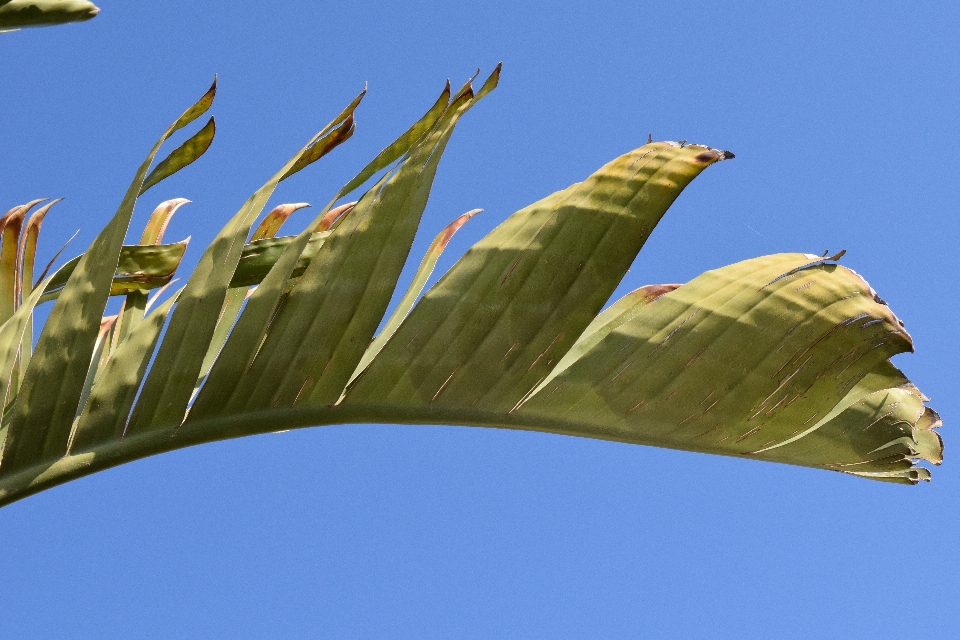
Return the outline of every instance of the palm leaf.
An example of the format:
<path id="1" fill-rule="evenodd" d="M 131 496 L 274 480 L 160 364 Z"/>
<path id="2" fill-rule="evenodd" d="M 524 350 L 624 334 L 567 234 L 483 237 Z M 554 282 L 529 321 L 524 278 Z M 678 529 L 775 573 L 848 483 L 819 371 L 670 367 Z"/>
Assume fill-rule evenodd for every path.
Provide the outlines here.
<path id="1" fill-rule="evenodd" d="M 314 425 L 368 422 L 455 424 L 535 430 L 794 464 L 912 485 L 931 476 L 920 461 L 941 462 L 940 419 L 890 358 L 913 347 L 903 325 L 861 276 L 830 258 L 790 252 L 756 258 L 704 273 L 688 283 L 646 286 L 603 308 L 668 207 L 701 171 L 733 154 L 698 145 L 653 141 L 614 160 L 584 180 L 510 215 L 420 297 L 439 253 L 472 212 L 459 218 L 436 237 L 396 309 L 386 313 L 421 219 L 440 158 L 460 118 L 498 83 L 499 67 L 476 93 L 468 83 L 454 94 L 448 86 L 424 116 L 350 180 L 297 236 L 275 236 L 282 222 L 304 203 L 277 206 L 251 235 L 252 225 L 279 181 L 317 160 L 351 136 L 360 95 L 258 190 L 220 232 L 183 288 L 147 314 L 146 291 L 170 282 L 186 244 L 161 244 L 166 221 L 182 200 L 166 202 L 152 215 L 139 245 L 121 243 L 150 161 L 143 165 L 117 215 L 88 251 L 36 286 L 14 291 L 10 317 L 0 327 L 0 382 L 7 398 L 0 475 L 0 503 L 5 504 L 62 482 L 149 455 L 215 440 Z M 33 305 L 54 297 L 58 299 L 18 388 L 16 373 Z M 160 178 L 196 159 L 213 129 L 204 129 L 150 174 Z M 27 260 L 4 260 L 3 282 L 20 283 Z M 334 207 L 335 203 L 393 164 L 355 203 Z M 109 295 L 127 295 L 118 318 L 100 319 Z M 164 135 L 201 113 L 203 100 Z M 30 227 L 29 272 L 38 225 Z M 19 233 L 22 206 L 10 220 Z"/>

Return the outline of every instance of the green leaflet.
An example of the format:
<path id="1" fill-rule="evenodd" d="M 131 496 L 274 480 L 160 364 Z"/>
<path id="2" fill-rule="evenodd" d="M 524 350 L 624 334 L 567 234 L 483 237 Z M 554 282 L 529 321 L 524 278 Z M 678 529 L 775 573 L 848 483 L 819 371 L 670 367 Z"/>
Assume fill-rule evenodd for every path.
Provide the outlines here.
<path id="1" fill-rule="evenodd" d="M 111 286 L 110 295 L 122 295 L 132 291 L 144 291 L 157 288 L 166 284 L 175 272 L 181 261 L 186 249 L 188 241 L 162 245 L 125 245 L 121 247 L 118 264 Z M 78 256 L 64 264 L 57 274 L 55 279 L 49 283 L 40 302 L 57 299 L 82 257 Z"/>
<path id="2" fill-rule="evenodd" d="M 875 392 L 865 396 L 820 427 L 784 445 L 769 449 L 758 454 L 766 460 L 809 466 L 811 460 L 821 461 L 820 467 L 856 474 L 881 474 L 878 478 L 912 484 L 921 479 L 930 479 L 926 469 L 914 467 L 912 458 L 922 458 L 939 465 L 942 458 L 942 442 L 936 433 L 917 426 L 927 410 L 917 393 L 904 389 L 894 388 Z"/>
<path id="3" fill-rule="evenodd" d="M 287 248 L 296 241 L 296 237 L 290 236 L 284 236 L 277 238 L 267 238 L 255 241 L 245 246 L 236 270 L 230 283 L 230 287 L 242 287 L 260 284 Z M 291 273 L 290 277 L 300 277 L 319 250 L 330 232 L 318 232 L 310 235 L 309 241 L 297 261 L 297 265 Z"/>
<path id="4" fill-rule="evenodd" d="M 92 3 L 86 0 L 7 0 L 0 3 L 0 29 L 44 26 L 83 21 L 91 19 L 99 13 L 99 9 Z"/>
<path id="5" fill-rule="evenodd" d="M 167 158 L 160 162 L 146 178 L 140 191 L 141 195 L 156 184 L 197 160 L 209 147 L 213 140 L 215 133 L 215 122 L 212 116 L 205 126 L 180 146 L 169 154 Z"/>
<path id="6" fill-rule="evenodd" d="M 908 484 L 930 479 L 927 469 L 909 464 L 896 457 L 898 453 L 912 459 L 923 459 L 938 465 L 942 460 L 943 444 L 939 434 L 930 430 L 941 425 L 940 417 L 931 409 L 922 405 L 927 399 L 890 361 L 883 361 L 869 371 L 831 411 L 812 426 L 784 441 L 757 452 L 766 459 L 797 464 L 828 452 L 831 460 L 826 467 L 864 477 Z M 899 442 L 899 451 L 891 451 L 886 445 L 897 440 L 897 435 L 910 438 Z M 859 457 L 851 457 L 849 448 L 854 448 Z M 845 437 L 852 429 L 857 438 Z M 874 451 L 878 446 L 884 454 L 878 456 Z M 870 431 L 866 438 L 858 432 Z M 898 432 L 908 430 L 905 435 Z"/>
<path id="7" fill-rule="evenodd" d="M 438 98 L 425 115 L 393 142 L 384 149 L 349 182 L 341 189 L 331 203 L 357 189 L 376 173 L 403 156 L 412 146 L 416 142 L 431 129 L 447 108 L 450 97 L 450 84 L 448 80 L 444 89 Z"/>
<path id="8" fill-rule="evenodd" d="M 123 435 L 129 414 L 168 313 L 179 295 L 178 291 L 151 313 L 133 330 L 110 357 L 92 389 L 89 399 L 82 408 L 82 412 L 78 418 L 70 448 L 71 452 L 81 452 L 95 449 L 98 445 L 119 440 Z"/>
<path id="9" fill-rule="evenodd" d="M 442 230 L 434 239 L 429 247 L 404 295 L 380 332 L 367 348 L 348 382 L 348 386 L 361 374 L 383 348 L 409 313 L 433 271 L 438 259 L 455 233 L 472 217 L 483 210 L 474 209 L 462 215 Z"/>
<path id="10" fill-rule="evenodd" d="M 547 376 L 530 394 L 531 397 L 597 344 L 613 330 L 632 319 L 640 310 L 660 297 L 681 286 L 676 284 L 647 285 L 629 293 L 594 318 L 574 344 Z"/>
<path id="11" fill-rule="evenodd" d="M 109 358 L 110 344 L 112 335 L 118 316 L 112 316 L 103 318 L 91 361 L 78 404 L 75 422 L 79 420 L 80 414 L 88 399 L 94 384 L 105 362 L 105 358 Z M 68 442 L 68 451 L 70 446 Z"/>
<path id="12" fill-rule="evenodd" d="M 363 94 L 359 95 L 338 117 L 317 134 L 259 189 L 253 194 L 220 232 L 204 253 L 179 298 L 164 339 L 159 348 L 154 365 L 148 374 L 128 426 L 128 431 L 133 434 L 160 427 L 176 428 L 182 421 L 201 371 L 210 341 L 222 312 L 228 289 L 252 224 L 281 180 L 285 178 L 301 159 L 326 133 L 351 116 Z"/>
<path id="13" fill-rule="evenodd" d="M 871 393 L 897 388 L 905 389 L 912 392 L 924 401 L 928 400 L 890 361 L 886 360 L 879 363 L 864 375 L 850 390 L 827 414 L 790 439 L 803 437 L 807 433 L 818 428 L 835 417 L 850 406 Z M 789 440 L 774 446 L 781 446 Z"/>
<path id="14" fill-rule="evenodd" d="M 52 276 L 38 286 L 9 319 L 0 326 L 0 406 L 7 407 L 12 398 L 12 379 L 14 375 L 18 353 L 32 318 L 33 311 L 38 302 L 46 283 Z M 3 423 L 0 427 L 0 448 L 4 447 L 8 429 L 6 410 L 5 408 Z"/>
<path id="15" fill-rule="evenodd" d="M 515 213 L 476 245 L 427 293 L 381 353 L 346 396 L 345 402 L 367 403 L 377 396 L 397 405 L 466 406 L 507 413 L 543 381 L 604 305 L 662 215 L 682 190 L 701 170 L 725 157 L 726 153 L 701 147 L 654 142 L 610 162 L 586 180 Z"/>
<path id="16" fill-rule="evenodd" d="M 253 269 L 259 276 L 248 284 L 259 283 L 279 256 L 279 253 L 265 258 L 274 260 L 264 269 L 256 269 L 265 255 L 253 246 L 258 242 L 270 242 L 285 220 L 294 212 L 309 205 L 304 203 L 278 205 L 266 216 L 251 236 L 252 242 L 245 246 L 225 299 L 224 304 L 194 387 L 193 396 L 195 397 L 210 371 L 240 312 L 248 291 L 244 287 L 245 283 L 238 284 L 238 274 L 248 269 L 253 263 Z"/>
<path id="17" fill-rule="evenodd" d="M 840 265 L 811 262 L 811 255 L 781 254 L 750 260 L 706 273 L 640 309 L 630 321 L 618 327 L 527 401 L 516 413 L 532 418 L 544 418 L 581 426 L 584 433 L 636 443 L 768 459 L 768 449 L 813 426 L 850 392 L 862 378 L 894 354 L 912 350 L 911 340 L 887 307 L 874 301 L 871 288 L 856 274 Z M 832 460 L 809 458 L 793 463 L 824 467 Z"/>
<path id="18" fill-rule="evenodd" d="M 329 134 L 319 139 L 302 153 L 299 158 L 280 180 L 286 179 L 308 166 L 331 151 L 351 137 L 355 130 L 355 122 L 352 112 L 346 119 Z"/>
<path id="19" fill-rule="evenodd" d="M 231 287 L 226 294 L 221 312 L 199 371 L 191 397 L 192 401 L 205 381 L 211 369 L 239 315 L 249 291 L 244 287 Z"/>
<path id="20" fill-rule="evenodd" d="M 127 293 L 122 307 L 120 311 L 119 327 L 117 333 L 117 340 L 118 344 L 123 342 L 126 338 L 139 324 L 143 319 L 148 298 L 148 292 L 145 290 L 135 290 Z"/>
<path id="21" fill-rule="evenodd" d="M 30 367 L 25 373 L 13 412 L 0 464 L 0 477 L 60 457 L 65 454 L 77 407 L 99 330 L 101 316 L 106 304 L 124 237 L 146 174 L 162 143 L 176 131 L 187 125 L 205 112 L 214 100 L 216 85 L 215 81 L 210 89 L 172 124 L 156 143 L 138 170 L 113 219 L 100 233 L 78 263 L 50 314 L 39 339 Z"/>

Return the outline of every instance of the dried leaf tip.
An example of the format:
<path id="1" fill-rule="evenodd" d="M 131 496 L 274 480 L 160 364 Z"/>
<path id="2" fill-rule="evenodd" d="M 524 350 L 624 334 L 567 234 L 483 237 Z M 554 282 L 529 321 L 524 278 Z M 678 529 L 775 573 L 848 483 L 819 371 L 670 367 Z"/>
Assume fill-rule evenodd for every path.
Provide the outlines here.
<path id="1" fill-rule="evenodd" d="M 845 255 L 846 251 L 844 248 L 837 253 L 832 256 L 825 258 L 825 260 L 830 261 L 838 261 L 841 257 Z"/>
<path id="2" fill-rule="evenodd" d="M 215 98 L 218 84 L 218 75 L 219 74 L 215 73 L 214 78 L 211 85 L 207 91 L 201 99 L 201 101 L 206 100 L 211 104 L 214 98 Z M 206 105 L 209 107 L 209 104 Z"/>
<path id="3" fill-rule="evenodd" d="M 707 148 L 707 150 L 697 155 L 695 159 L 696 161 L 704 163 L 713 162 L 718 162 L 730 159 L 735 158 L 735 155 L 729 151 L 710 148 Z M 700 146 L 698 145 L 688 145 L 691 146 Z"/>
<path id="4" fill-rule="evenodd" d="M 314 231 L 316 232 L 327 231 L 341 218 L 351 211 L 358 201 L 353 201 L 332 209 L 326 213 L 317 226 Z"/>
<path id="5" fill-rule="evenodd" d="M 694 143 L 690 143 L 686 140 L 678 141 L 665 141 L 658 143 L 668 145 L 675 148 L 689 148 L 702 149 L 704 150 L 695 157 L 695 161 L 703 163 L 711 163 L 736 158 L 735 154 L 731 151 L 713 148 L 705 145 Z M 647 144 L 652 144 L 652 134 L 648 134 L 648 140 Z"/>

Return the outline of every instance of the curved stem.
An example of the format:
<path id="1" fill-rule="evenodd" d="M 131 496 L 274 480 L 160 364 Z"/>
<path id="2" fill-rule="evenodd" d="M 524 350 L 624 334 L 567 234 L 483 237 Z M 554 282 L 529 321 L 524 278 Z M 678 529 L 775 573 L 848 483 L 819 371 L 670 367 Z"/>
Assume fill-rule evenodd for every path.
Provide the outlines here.
<path id="1" fill-rule="evenodd" d="M 161 427 L 84 451 L 71 453 L 51 463 L 33 466 L 0 479 L 0 507 L 38 492 L 80 477 L 153 455 L 205 443 L 290 429 L 341 424 L 383 423 L 479 426 L 530 430 L 603 439 L 626 441 L 622 434 L 598 432 L 596 428 L 525 416 L 497 414 L 488 412 L 425 408 L 408 409 L 367 405 L 349 405 L 329 407 L 293 407 L 286 409 L 274 409 L 189 422 L 182 426 Z"/>

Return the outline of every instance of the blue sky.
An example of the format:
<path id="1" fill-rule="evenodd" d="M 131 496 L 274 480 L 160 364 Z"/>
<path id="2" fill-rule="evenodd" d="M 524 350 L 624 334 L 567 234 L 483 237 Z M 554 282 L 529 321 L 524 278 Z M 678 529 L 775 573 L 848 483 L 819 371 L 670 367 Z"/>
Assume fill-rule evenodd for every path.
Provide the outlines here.
<path id="1" fill-rule="evenodd" d="M 512 211 L 586 176 L 611 158 L 653 139 L 683 139 L 735 151 L 737 159 L 709 169 L 686 190 L 654 234 L 621 287 L 688 280 L 704 270 L 770 252 L 848 250 L 843 262 L 865 276 L 905 322 L 918 351 L 895 358 L 945 418 L 946 461 L 929 485 L 911 488 L 869 482 L 821 471 L 543 434 L 461 427 L 361 426 L 324 427 L 208 445 L 139 461 L 59 487 L 0 510 L 1 636 L 15 638 L 168 637 L 635 638 L 949 637 L 960 634 L 960 479 L 950 446 L 957 401 L 958 161 L 956 124 L 960 113 L 960 10 L 945 3 L 648 3 L 420 2 L 126 3 L 101 0 L 101 14 L 89 23 L 0 35 L 0 208 L 40 197 L 66 197 L 46 218 L 41 259 L 81 228 L 69 252 L 80 252 L 114 211 L 135 169 L 159 133 L 219 75 L 216 141 L 204 159 L 146 194 L 134 222 L 135 236 L 155 203 L 176 196 L 193 200 L 172 220 L 167 239 L 191 236 L 193 257 L 249 195 L 369 81 L 355 136 L 331 157 L 283 184 L 273 201 L 324 204 L 337 187 L 431 104 L 449 76 L 454 84 L 504 61 L 501 87 L 465 118 L 446 152 L 413 254 L 419 256 L 440 227 L 470 208 L 486 209 L 457 235 L 441 261 L 438 273 Z M 291 232 L 310 218 L 306 212 L 288 222 Z"/>

